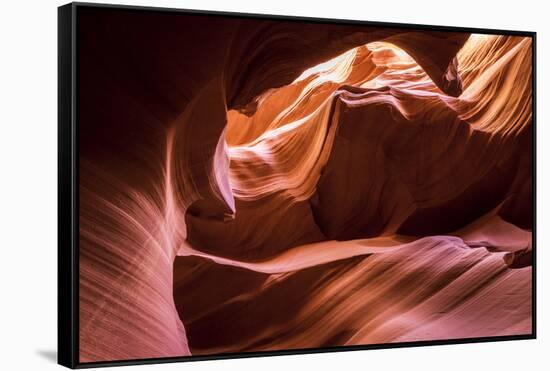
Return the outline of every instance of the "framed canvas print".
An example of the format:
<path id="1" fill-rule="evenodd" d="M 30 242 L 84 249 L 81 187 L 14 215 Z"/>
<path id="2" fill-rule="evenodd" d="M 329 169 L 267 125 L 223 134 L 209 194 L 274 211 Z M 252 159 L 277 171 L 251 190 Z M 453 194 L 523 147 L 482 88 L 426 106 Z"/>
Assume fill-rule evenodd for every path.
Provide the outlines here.
<path id="1" fill-rule="evenodd" d="M 74 3 L 59 7 L 59 316 L 58 321 L 59 363 L 72 368 L 85 367 L 521 339 L 535 338 L 535 32 L 481 29 Z"/>

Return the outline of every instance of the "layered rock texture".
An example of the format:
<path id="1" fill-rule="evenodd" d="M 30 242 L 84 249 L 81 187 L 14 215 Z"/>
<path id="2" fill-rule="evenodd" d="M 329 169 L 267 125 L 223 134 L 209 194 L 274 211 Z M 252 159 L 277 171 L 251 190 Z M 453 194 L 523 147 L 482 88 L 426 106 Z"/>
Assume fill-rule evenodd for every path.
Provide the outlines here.
<path id="1" fill-rule="evenodd" d="M 532 131 L 532 47 L 530 38 L 360 26 L 87 8 L 79 14 L 80 204 L 80 358 L 82 362 L 292 349 L 528 334 L 532 333 Z"/>

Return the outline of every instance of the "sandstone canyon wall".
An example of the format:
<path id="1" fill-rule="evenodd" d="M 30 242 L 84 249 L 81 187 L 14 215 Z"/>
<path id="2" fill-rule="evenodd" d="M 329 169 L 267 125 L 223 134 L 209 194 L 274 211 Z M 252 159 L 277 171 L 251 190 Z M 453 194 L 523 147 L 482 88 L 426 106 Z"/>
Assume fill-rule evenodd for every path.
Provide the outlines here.
<path id="1" fill-rule="evenodd" d="M 80 229 L 80 358 L 82 362 L 132 359 L 527 334 L 532 332 L 532 45 L 529 37 L 473 34 L 303 22 L 84 8 L 79 15 Z"/>

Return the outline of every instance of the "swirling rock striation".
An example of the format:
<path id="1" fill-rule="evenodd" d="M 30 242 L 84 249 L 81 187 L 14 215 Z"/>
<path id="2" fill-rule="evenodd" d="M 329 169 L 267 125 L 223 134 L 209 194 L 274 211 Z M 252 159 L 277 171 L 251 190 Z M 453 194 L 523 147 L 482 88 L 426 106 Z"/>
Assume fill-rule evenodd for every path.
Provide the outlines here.
<path id="1" fill-rule="evenodd" d="M 531 333 L 532 225 L 532 151 L 531 42 L 529 38 L 266 20 L 119 11 L 102 12 L 89 8 L 82 10 L 80 56 L 80 358 L 82 362 L 251 351 L 522 334 Z"/>

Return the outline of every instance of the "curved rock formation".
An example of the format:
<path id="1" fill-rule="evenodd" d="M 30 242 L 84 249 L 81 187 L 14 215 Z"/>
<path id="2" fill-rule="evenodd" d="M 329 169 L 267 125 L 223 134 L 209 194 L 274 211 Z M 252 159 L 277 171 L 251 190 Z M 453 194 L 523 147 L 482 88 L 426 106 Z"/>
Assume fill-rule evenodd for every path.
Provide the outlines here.
<path id="1" fill-rule="evenodd" d="M 80 16 L 80 350 L 81 362 L 237 352 L 524 334 L 531 333 L 532 223 L 532 151 L 531 42 L 530 38 L 267 20 L 120 11 L 105 12 L 88 8 Z"/>

